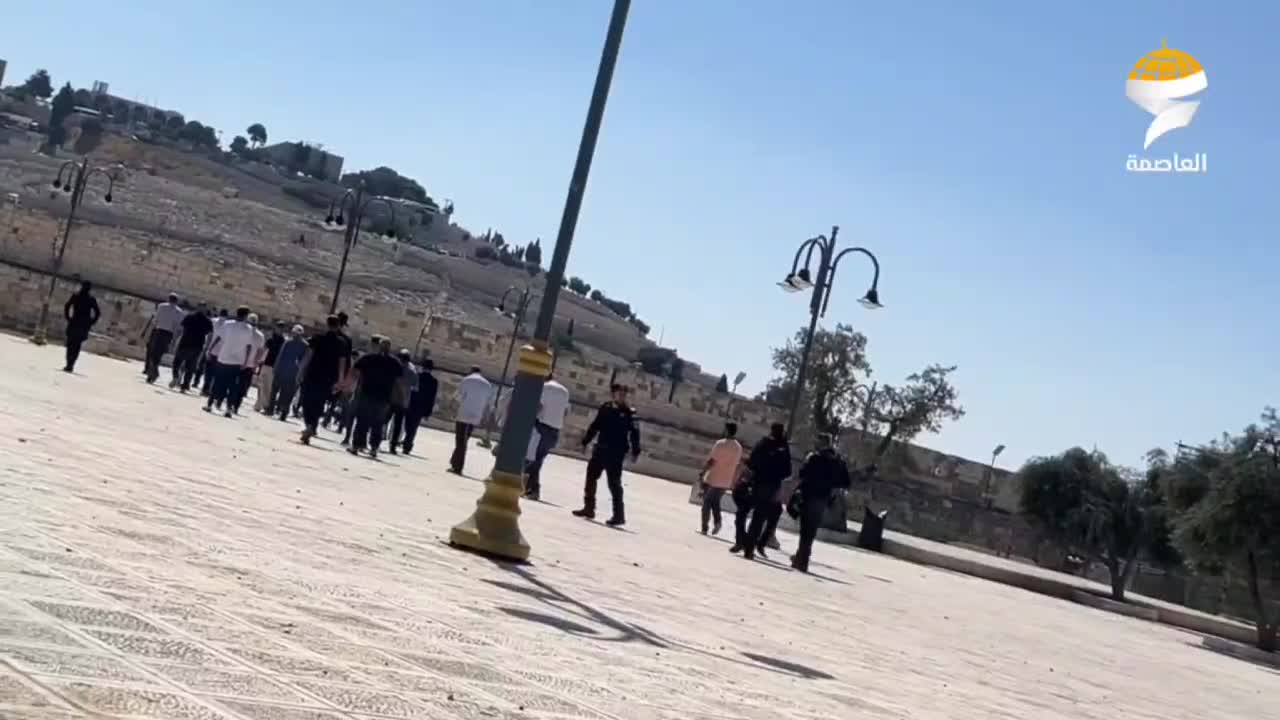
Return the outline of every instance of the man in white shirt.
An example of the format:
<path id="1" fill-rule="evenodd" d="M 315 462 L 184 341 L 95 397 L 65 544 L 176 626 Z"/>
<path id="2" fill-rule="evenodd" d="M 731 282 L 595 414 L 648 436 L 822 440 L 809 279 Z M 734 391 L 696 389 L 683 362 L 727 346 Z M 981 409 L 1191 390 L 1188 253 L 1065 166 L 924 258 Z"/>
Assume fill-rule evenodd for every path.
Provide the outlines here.
<path id="1" fill-rule="evenodd" d="M 225 323 L 215 331 L 215 336 L 209 351 L 217 362 L 213 384 L 208 402 L 204 407 L 205 412 L 211 412 L 215 404 L 221 408 L 226 401 L 224 416 L 228 418 L 232 417 L 232 406 L 242 370 L 255 359 L 255 330 L 248 322 L 250 313 L 248 308 L 242 306 L 236 310 L 236 319 Z"/>
<path id="2" fill-rule="evenodd" d="M 181 328 L 181 323 L 187 312 L 180 306 L 179 296 L 175 293 L 170 293 L 166 302 L 158 304 L 152 317 L 148 320 L 147 327 L 151 330 L 147 340 L 144 371 L 148 383 L 154 383 L 159 375 L 162 359 Z"/>
<path id="3" fill-rule="evenodd" d="M 234 388 L 234 392 L 230 397 L 233 401 L 230 408 L 234 414 L 238 414 L 243 400 L 253 382 L 254 376 L 266 353 L 266 336 L 258 327 L 258 316 L 251 312 L 247 318 L 247 322 L 252 331 L 250 338 L 252 346 L 249 355 L 249 359 L 240 369 L 240 373 Z"/>
<path id="4" fill-rule="evenodd" d="M 208 397 L 211 393 L 212 384 L 216 371 L 217 363 L 216 359 L 212 354 L 212 346 L 222 326 L 230 321 L 228 317 L 228 311 L 223 308 L 218 311 L 218 315 L 213 320 L 213 329 L 210 333 L 202 353 L 201 361 L 197 368 L 197 385 L 200 381 L 199 377 L 203 376 L 203 384 L 201 390 L 201 396 Z"/>
<path id="5" fill-rule="evenodd" d="M 535 433 L 538 439 L 536 452 L 531 460 L 526 466 L 526 488 L 525 497 L 536 501 L 540 499 L 540 471 L 545 458 L 557 444 L 571 400 L 569 390 L 549 374 L 546 379 L 542 390 L 539 411 L 535 426 Z"/>
<path id="6" fill-rule="evenodd" d="M 455 420 L 455 446 L 450 462 L 450 473 L 461 475 L 464 467 L 469 440 L 476 426 L 481 423 L 491 402 L 493 390 L 492 384 L 484 377 L 478 367 L 472 367 L 471 371 L 459 384 L 457 397 L 458 408 Z"/>

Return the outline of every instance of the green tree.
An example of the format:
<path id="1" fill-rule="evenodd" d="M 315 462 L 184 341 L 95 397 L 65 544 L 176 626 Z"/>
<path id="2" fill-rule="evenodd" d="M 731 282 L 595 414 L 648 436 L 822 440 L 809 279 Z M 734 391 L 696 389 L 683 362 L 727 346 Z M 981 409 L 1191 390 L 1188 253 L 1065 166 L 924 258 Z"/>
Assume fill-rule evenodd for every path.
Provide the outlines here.
<path id="1" fill-rule="evenodd" d="M 66 130 L 63 123 L 72 113 L 75 106 L 74 93 L 69 83 L 59 90 L 52 103 L 47 134 L 47 145 L 52 148 L 60 147 L 66 141 Z"/>
<path id="2" fill-rule="evenodd" d="M 568 286 L 571 291 L 577 294 L 586 297 L 592 292 L 592 286 L 578 277 L 571 277 L 568 281 Z"/>
<path id="3" fill-rule="evenodd" d="M 174 113 L 176 114 L 169 115 L 165 121 L 165 125 L 168 130 L 176 132 L 180 131 L 184 126 L 184 119 L 181 115 Z"/>
<path id="4" fill-rule="evenodd" d="M 957 367 L 934 364 L 908 377 L 902 386 L 883 384 L 870 397 L 869 407 L 864 420 L 868 431 L 879 434 L 882 438 L 873 455 L 876 461 L 885 456 L 895 442 L 909 442 L 923 432 L 938 433 L 946 421 L 962 419 L 966 411 L 958 403 L 958 391 L 949 378 Z"/>
<path id="5" fill-rule="evenodd" d="M 419 183 L 411 178 L 403 176 L 391 168 L 383 166 L 374 169 L 343 175 L 340 182 L 347 187 L 355 187 L 363 180 L 366 184 L 367 191 L 375 195 L 404 199 L 434 206 L 434 202 Z"/>
<path id="6" fill-rule="evenodd" d="M 716 392 L 721 393 L 728 393 L 730 389 L 729 386 L 729 381 L 727 375 L 722 374 L 717 383 L 715 389 Z"/>
<path id="7" fill-rule="evenodd" d="M 266 144 L 268 138 L 266 129 L 264 125 L 260 123 L 253 123 L 245 130 L 248 136 L 248 140 L 253 143 L 254 147 L 261 147 Z"/>
<path id="8" fill-rule="evenodd" d="M 542 250 L 539 238 L 526 247 L 525 256 L 526 263 L 527 262 L 540 267 L 542 262 Z"/>
<path id="9" fill-rule="evenodd" d="M 1263 412 L 1261 425 L 1249 425 L 1239 436 L 1224 435 L 1222 439 L 1168 464 L 1161 474 L 1165 496 L 1175 513 L 1173 541 L 1194 566 L 1207 571 L 1244 573 L 1254 608 L 1258 648 L 1276 652 L 1278 618 L 1270 611 L 1260 583 L 1263 577 L 1280 575 L 1280 419 L 1272 407 Z"/>
<path id="10" fill-rule="evenodd" d="M 838 324 L 834 330 L 819 328 L 815 331 L 808 367 L 804 395 L 801 400 L 801 418 L 810 423 L 814 432 L 837 433 L 851 421 L 861 404 L 856 390 L 860 379 L 872 374 L 866 353 L 867 339 L 848 325 Z M 781 374 L 769 382 L 764 394 L 770 403 L 788 406 L 793 402 L 808 328 L 800 328 L 784 347 L 773 349 L 773 368 Z"/>
<path id="11" fill-rule="evenodd" d="M 238 135 L 234 137 L 230 147 L 230 151 L 238 155 L 243 155 L 249 148 L 249 141 L 244 136 Z"/>
<path id="12" fill-rule="evenodd" d="M 1055 456 L 1034 458 L 1024 465 L 1019 474 L 1022 480 L 1021 509 L 1050 537 L 1067 549 L 1082 554 L 1090 562 L 1101 559 L 1109 573 L 1112 599 L 1122 601 L 1141 558 L 1166 565 L 1178 563 L 1177 553 L 1168 553 L 1168 534 L 1161 534 L 1160 519 L 1164 517 L 1163 495 L 1158 486 L 1158 472 L 1144 474 L 1112 465 L 1102 453 L 1086 451 L 1077 447 Z"/>
<path id="13" fill-rule="evenodd" d="M 26 96 L 31 96 L 46 99 L 53 95 L 53 88 L 50 75 L 46 69 L 37 69 L 18 89 L 19 94 Z"/>
<path id="14" fill-rule="evenodd" d="M 634 316 L 628 320 L 642 335 L 647 337 L 651 330 L 650 325 L 638 317 Z"/>

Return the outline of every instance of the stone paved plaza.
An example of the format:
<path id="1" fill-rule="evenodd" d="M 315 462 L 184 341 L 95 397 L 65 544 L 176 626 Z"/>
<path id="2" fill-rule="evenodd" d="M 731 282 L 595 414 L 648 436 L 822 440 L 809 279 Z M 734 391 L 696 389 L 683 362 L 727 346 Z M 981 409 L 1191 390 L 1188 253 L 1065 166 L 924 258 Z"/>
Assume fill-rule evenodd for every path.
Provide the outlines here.
<path id="1" fill-rule="evenodd" d="M 522 524 L 535 550 L 532 566 L 506 567 L 446 546 L 449 527 L 470 513 L 480 483 L 443 473 L 450 437 L 427 431 L 416 458 L 352 459 L 329 434 L 309 448 L 296 442 L 297 426 L 255 416 L 229 420 L 199 412 L 197 400 L 142 382 L 140 365 L 85 355 L 75 376 L 61 373 L 61 347 L 36 348 L 15 337 L 0 336 L 0 719 L 130 717 L 268 720 L 335 720 L 339 718 L 618 718 L 624 720 L 815 720 L 819 718 L 1106 718 L 1280 718 L 1280 672 L 1205 650 L 1199 636 L 856 550 L 819 545 L 812 577 L 730 555 L 723 540 L 701 537 L 685 487 L 628 475 L 630 525 L 622 532 L 569 516 L 578 499 L 582 463 L 558 457 L 548 462 L 545 503 L 526 505 Z M 489 469 L 489 455 L 474 449 L 467 473 L 478 478 Z"/>

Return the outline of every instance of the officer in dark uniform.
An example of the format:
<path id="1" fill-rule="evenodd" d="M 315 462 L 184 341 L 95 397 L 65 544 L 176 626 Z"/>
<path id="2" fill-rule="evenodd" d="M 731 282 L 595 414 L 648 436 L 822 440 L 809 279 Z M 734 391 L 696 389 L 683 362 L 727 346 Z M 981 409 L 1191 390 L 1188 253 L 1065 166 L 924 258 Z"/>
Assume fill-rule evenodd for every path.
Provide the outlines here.
<path id="1" fill-rule="evenodd" d="M 800 483 L 796 491 L 800 494 L 799 513 L 800 534 L 798 549 L 791 559 L 792 567 L 802 572 L 808 572 L 811 549 L 826 510 L 834 495 L 850 487 L 850 475 L 845 461 L 834 451 L 831 435 L 822 434 L 817 437 L 817 448 L 807 456 L 798 473 Z"/>
<path id="2" fill-rule="evenodd" d="M 593 440 L 597 440 L 588 463 L 584 491 L 584 504 L 582 509 L 574 511 L 572 515 L 590 519 L 595 517 L 597 482 L 602 473 L 606 475 L 613 506 L 612 516 L 606 523 L 611 526 L 625 525 L 625 514 L 622 479 L 623 464 L 629 452 L 633 461 L 640 455 L 640 437 L 635 412 L 627 403 L 628 387 L 615 383 L 611 388 L 612 400 L 600 406 L 582 441 L 583 450 L 587 448 Z"/>
<path id="3" fill-rule="evenodd" d="M 752 559 L 757 553 L 764 557 L 767 539 L 775 532 L 782 510 L 778 495 L 784 482 L 791 474 L 791 455 L 784 424 L 774 422 L 768 436 L 759 441 L 753 449 L 747 461 L 750 505 L 738 509 L 739 516 L 750 513 L 750 525 L 746 526 L 745 517 L 737 525 L 746 531 L 740 534 L 730 552 L 743 552 L 746 559 Z"/>

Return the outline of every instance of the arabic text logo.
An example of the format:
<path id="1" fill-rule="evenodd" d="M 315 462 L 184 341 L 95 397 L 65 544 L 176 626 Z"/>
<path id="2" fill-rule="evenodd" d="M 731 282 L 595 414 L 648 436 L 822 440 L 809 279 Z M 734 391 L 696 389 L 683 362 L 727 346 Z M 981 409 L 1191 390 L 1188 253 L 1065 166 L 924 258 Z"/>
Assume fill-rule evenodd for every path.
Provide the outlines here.
<path id="1" fill-rule="evenodd" d="M 1200 104 L 1198 100 L 1185 101 L 1179 100 L 1205 90 L 1208 85 L 1206 73 L 1200 63 L 1188 53 L 1168 47 L 1166 40 L 1160 48 L 1146 55 L 1136 63 L 1126 82 L 1126 96 L 1145 110 L 1155 116 L 1146 132 L 1144 146 L 1145 150 L 1158 138 L 1169 131 L 1189 126 Z"/>

